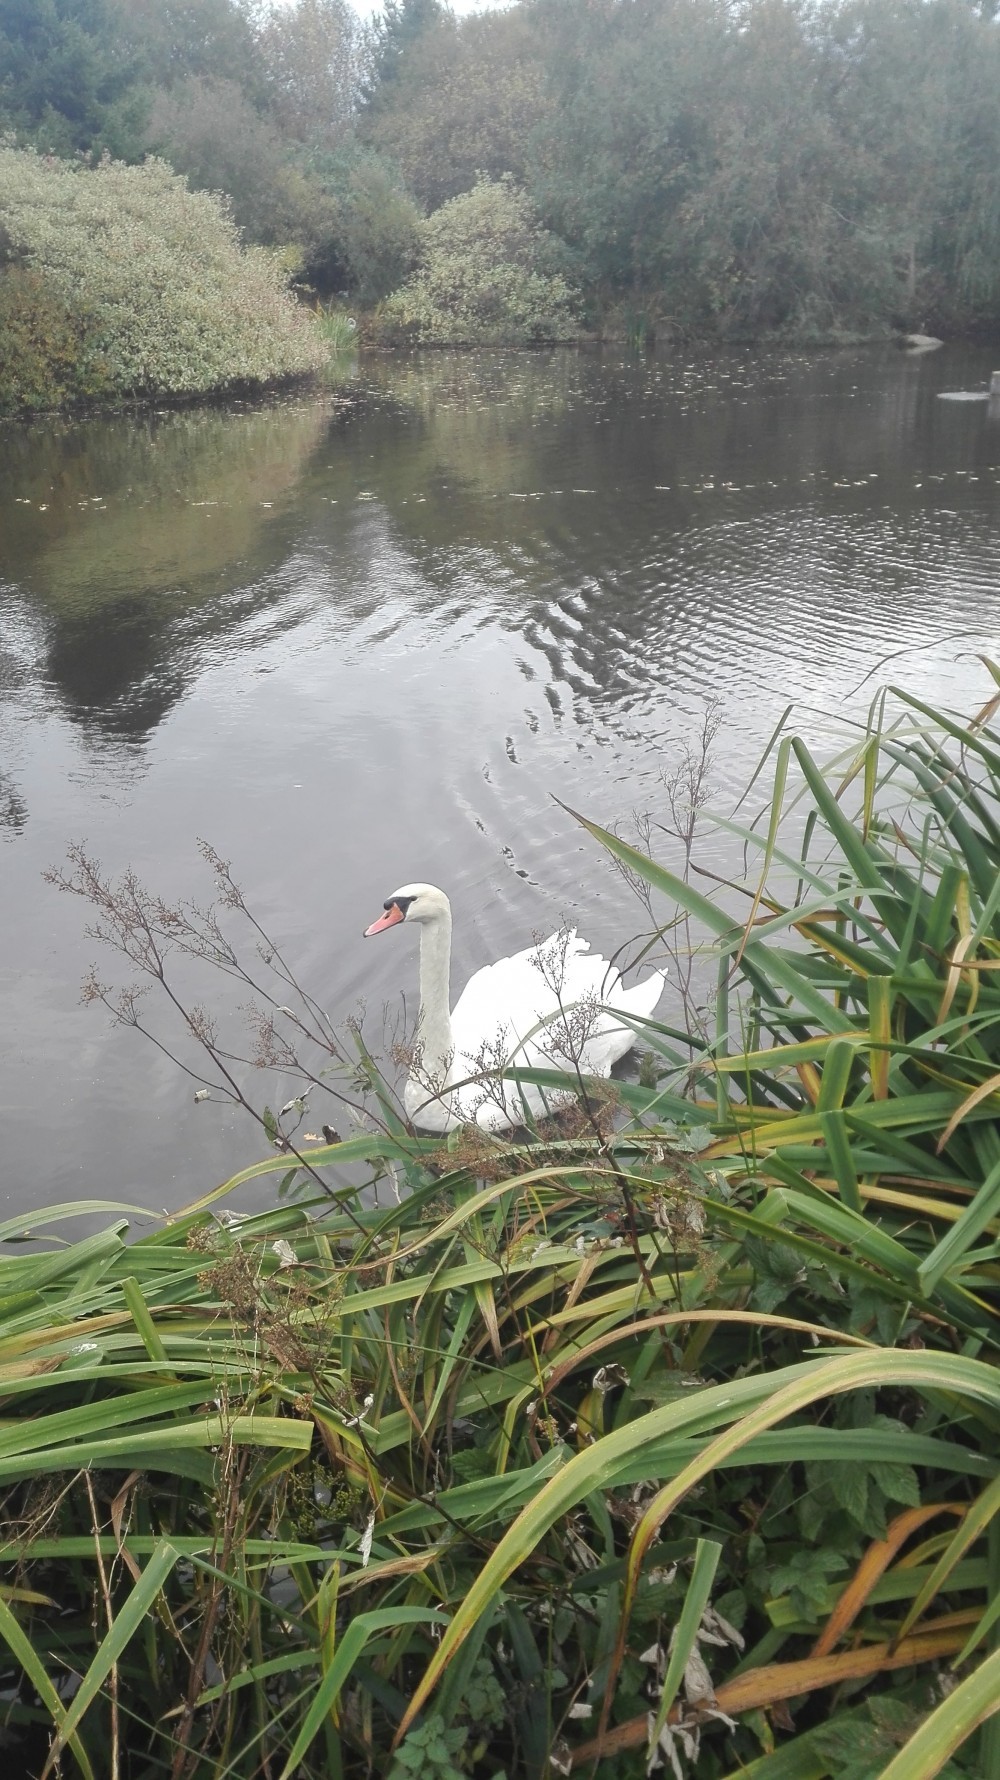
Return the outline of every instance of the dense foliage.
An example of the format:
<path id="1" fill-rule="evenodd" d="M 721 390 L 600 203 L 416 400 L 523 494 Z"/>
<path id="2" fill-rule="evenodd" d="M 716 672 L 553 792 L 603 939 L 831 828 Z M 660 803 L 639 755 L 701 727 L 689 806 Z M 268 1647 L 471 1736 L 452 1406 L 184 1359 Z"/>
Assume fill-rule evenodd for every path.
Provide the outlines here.
<path id="1" fill-rule="evenodd" d="M 740 0 L 526 0 L 458 19 L 444 0 L 387 0 L 371 24 L 361 25 L 346 0 L 6 0 L 0 11 L 0 128 L 57 155 L 164 156 L 198 188 L 227 192 L 248 239 L 297 249 L 302 276 L 319 292 L 372 304 L 411 273 L 415 207 L 430 213 L 487 179 L 510 176 L 572 253 L 593 323 L 639 333 L 757 336 L 776 331 L 817 339 L 900 326 L 940 330 L 1000 330 L 1000 25 L 993 0 L 823 0 Z"/>
<path id="2" fill-rule="evenodd" d="M 530 200 L 507 179 L 495 182 L 482 179 L 472 190 L 448 201 L 423 224 L 420 240 L 420 264 L 412 276 L 384 305 L 379 318 L 380 336 L 428 344 L 531 344 L 569 339 L 579 330 L 575 313 L 578 297 L 564 275 L 566 255 L 559 242 L 541 227 Z"/>
<path id="3" fill-rule="evenodd" d="M 0 408 L 52 405 L 67 396 L 197 393 L 245 383 L 258 384 L 317 368 L 325 355 L 307 316 L 288 293 L 276 259 L 261 248 L 243 247 L 219 202 L 207 193 L 193 193 L 164 163 L 149 161 L 139 168 L 104 159 L 93 169 L 0 146 L 0 214 L 5 222 L 0 271 L 0 311 L 5 317 L 6 344 L 0 350 Z"/>
<path id="4" fill-rule="evenodd" d="M 113 0 L 6 0 L 0 11 L 0 128 L 17 130 L 19 136 L 60 155 L 103 151 L 128 157 L 140 152 L 145 105 L 139 81 L 142 65 L 119 38 L 120 15 Z"/>
<path id="5" fill-rule="evenodd" d="M 6 1525 L 0 1637 L 8 1722 L 40 1754 L 54 1725 L 67 1770 L 119 1780 L 236 1776 L 541 1780 L 575 1771 L 632 1780 L 657 1767 L 703 1780 L 924 1780 L 993 1775 L 997 1768 L 1000 1409 L 998 1049 L 1000 1040 L 1000 743 L 996 699 L 970 724 L 905 700 L 824 773 L 800 741 L 777 751 L 771 820 L 744 837 L 759 862 L 738 915 L 607 831 L 586 824 L 649 898 L 660 943 L 697 946 L 719 978 L 714 1004 L 690 1026 L 649 1021 L 641 1082 L 594 1085 L 567 1070 L 578 1104 L 552 1128 L 507 1142 L 464 1131 L 445 1141 L 413 1137 L 358 1034 L 351 1063 L 277 952 L 270 999 L 254 952 L 260 1043 L 287 1070 L 308 1040 L 323 1060 L 306 1072 L 313 1095 L 341 1093 L 362 1119 L 353 1136 L 292 1140 L 293 1103 L 261 1118 L 279 1152 L 126 1248 L 122 1224 L 64 1247 L 43 1234 L 79 1207 L 57 1207 L 9 1222 L 0 1270 L 0 1476 Z M 133 879 L 110 885 L 78 849 L 63 886 L 82 895 L 129 964 L 162 982 L 198 954 L 240 974 L 233 923 L 251 919 L 222 860 L 216 914 L 166 907 Z M 202 1079 L 234 1092 L 233 1056 L 203 1012 L 190 1025 Z M 274 1209 L 241 1217 L 223 1198 L 266 1176 L 283 1177 Z M 127 1023 L 149 1016 L 95 980 L 90 989 Z"/>

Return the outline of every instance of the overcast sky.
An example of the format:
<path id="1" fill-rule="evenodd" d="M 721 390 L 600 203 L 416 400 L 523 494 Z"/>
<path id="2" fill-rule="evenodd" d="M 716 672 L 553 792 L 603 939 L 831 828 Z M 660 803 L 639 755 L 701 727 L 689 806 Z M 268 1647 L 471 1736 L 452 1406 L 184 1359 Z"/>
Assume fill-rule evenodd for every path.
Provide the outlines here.
<path id="1" fill-rule="evenodd" d="M 503 5 L 506 0 L 450 0 L 452 8 L 456 14 L 463 15 L 473 12 L 483 10 L 489 5 Z M 362 18 L 368 18 L 374 13 L 381 10 L 381 0 L 348 0 L 354 11 Z"/>
<path id="2" fill-rule="evenodd" d="M 451 0 L 451 5 L 456 14 L 461 15 L 476 11 L 484 10 L 488 4 L 503 4 L 505 0 Z M 368 18 L 375 12 L 381 10 L 381 0 L 348 0 L 354 10 L 361 18 Z"/>
<path id="3" fill-rule="evenodd" d="M 460 16 L 492 7 L 498 9 L 510 4 L 510 0 L 449 0 L 452 10 Z M 368 19 L 376 12 L 381 11 L 381 0 L 347 0 L 355 12 L 361 19 Z M 294 4 L 294 0 L 272 0 L 273 4 L 283 5 Z"/>

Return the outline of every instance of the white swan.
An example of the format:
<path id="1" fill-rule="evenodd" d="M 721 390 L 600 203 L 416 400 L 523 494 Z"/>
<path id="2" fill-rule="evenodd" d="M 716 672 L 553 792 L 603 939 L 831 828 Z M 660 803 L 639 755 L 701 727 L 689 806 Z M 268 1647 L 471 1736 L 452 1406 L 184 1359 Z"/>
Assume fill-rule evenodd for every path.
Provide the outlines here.
<path id="1" fill-rule="evenodd" d="M 385 912 L 364 931 L 369 938 L 407 920 L 420 924 L 420 1003 L 414 1059 L 403 1095 L 410 1121 L 428 1131 L 444 1132 L 471 1121 L 490 1131 L 524 1124 L 525 1108 L 540 1116 L 571 1096 L 546 1095 L 537 1087 L 497 1081 L 494 1072 L 505 1067 L 571 1069 L 574 1055 L 583 1074 L 602 1077 L 636 1043 L 634 1029 L 613 1019 L 608 1008 L 639 1016 L 651 1014 L 663 993 L 664 973 L 656 970 L 632 988 L 625 989 L 619 971 L 598 955 L 589 955 L 589 944 L 572 929 L 475 972 L 452 1011 L 450 1005 L 451 907 L 447 895 L 431 884 L 413 883 L 402 886 L 383 904 Z"/>

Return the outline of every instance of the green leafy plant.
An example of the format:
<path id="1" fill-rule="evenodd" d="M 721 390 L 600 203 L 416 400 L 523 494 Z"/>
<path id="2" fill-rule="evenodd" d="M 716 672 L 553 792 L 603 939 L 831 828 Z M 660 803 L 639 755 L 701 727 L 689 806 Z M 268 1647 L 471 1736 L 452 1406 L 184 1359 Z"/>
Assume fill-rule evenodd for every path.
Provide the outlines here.
<path id="1" fill-rule="evenodd" d="M 1000 1569 L 1000 1410 L 994 964 L 1000 964 L 1000 743 L 989 706 L 969 723 L 904 698 L 892 724 L 881 702 L 847 760 L 822 770 L 800 741 L 778 747 L 770 814 L 743 834 L 761 869 L 715 902 L 606 829 L 586 826 L 648 886 L 664 931 L 685 917 L 720 986 L 708 1032 L 651 1019 L 641 1032 L 654 1066 L 598 1106 L 587 1082 L 564 1118 L 504 1139 L 465 1129 L 439 1141 L 412 1134 L 361 1035 L 340 1086 L 354 1094 L 355 1135 L 295 1139 L 293 1103 L 270 1115 L 271 1155 L 126 1246 L 124 1223 L 68 1244 L 46 1234 L 90 1206 L 54 1207 L 0 1226 L 0 1482 L 4 1511 L 0 1676 L 14 1733 L 43 1740 L 85 1776 L 361 1776 L 369 1771 L 526 1780 L 577 1770 L 628 1780 L 658 1763 L 708 1780 L 985 1775 L 995 1771 Z M 125 951 L 143 918 L 157 973 L 165 934 L 192 953 L 198 930 L 182 916 L 92 876 L 89 893 Z M 241 1189 L 272 1177 L 285 1190 L 266 1211 L 234 1211 Z M 227 866 L 215 861 L 232 915 L 241 914 Z M 238 969 L 220 924 L 213 944 L 229 973 Z M 549 1070 L 531 1079 L 565 1090 L 575 1079 Z"/>
<path id="2" fill-rule="evenodd" d="M 78 310 L 52 289 L 42 275 L 30 267 L 15 264 L 0 267 L 0 412 L 56 408 L 69 401 L 100 398 L 109 392 L 111 385 L 103 361 L 86 347 L 86 329 Z"/>
<path id="3" fill-rule="evenodd" d="M 471 191 L 450 199 L 422 225 L 421 263 L 407 282 L 385 302 L 378 315 L 378 331 L 381 338 L 410 340 L 422 344 L 526 344 L 575 338 L 578 331 L 576 294 L 569 281 L 559 243 L 541 225 L 530 199 L 507 178 L 496 181 L 481 179 Z"/>
<path id="4" fill-rule="evenodd" d="M 410 1775 L 417 1777 L 433 1776 L 435 1780 L 463 1780 L 467 1770 L 457 1767 L 453 1758 L 459 1755 L 466 1741 L 467 1734 L 463 1729 L 448 1730 L 440 1717 L 432 1714 L 419 1726 L 410 1731 L 396 1753 L 390 1773 L 390 1780 L 407 1780 Z"/>
<path id="5" fill-rule="evenodd" d="M 310 317 L 289 294 L 276 258 L 262 249 L 243 248 L 222 203 L 212 194 L 193 192 L 164 163 L 150 160 L 137 168 L 106 160 L 92 168 L 59 162 L 0 144 L 0 216 L 11 269 L 25 268 L 32 282 L 13 286 L 30 316 L 29 294 L 35 291 L 35 314 L 63 315 L 54 360 L 49 349 L 48 383 L 59 391 L 110 395 L 197 394 L 241 384 L 261 384 L 319 368 L 326 354 Z M 10 405 L 29 405 L 33 362 L 29 357 L 23 386 L 13 365 L 6 377 Z"/>

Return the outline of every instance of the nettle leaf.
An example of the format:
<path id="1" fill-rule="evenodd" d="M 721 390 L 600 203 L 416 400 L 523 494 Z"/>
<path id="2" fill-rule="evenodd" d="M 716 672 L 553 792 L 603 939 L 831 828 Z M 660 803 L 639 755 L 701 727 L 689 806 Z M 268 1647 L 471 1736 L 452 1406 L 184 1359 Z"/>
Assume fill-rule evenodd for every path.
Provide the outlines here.
<path id="1" fill-rule="evenodd" d="M 821 1549 L 797 1552 L 788 1563 L 774 1568 L 769 1573 L 769 1586 L 774 1595 L 788 1593 L 793 1607 L 802 1617 L 810 1618 L 826 1610 L 828 1584 L 831 1577 L 847 1568 L 847 1560 L 838 1553 Z"/>
<path id="2" fill-rule="evenodd" d="M 865 1423 L 858 1422 L 854 1425 L 860 1426 L 864 1425 L 882 1429 L 889 1433 L 900 1433 L 909 1431 L 906 1423 L 897 1417 L 892 1417 L 878 1413 L 873 1413 Z"/>
<path id="3" fill-rule="evenodd" d="M 874 1481 L 870 1479 L 866 1513 L 863 1519 L 859 1519 L 856 1523 L 869 1538 L 875 1540 L 882 1540 L 887 1536 L 888 1524 L 885 1497 Z"/>
<path id="4" fill-rule="evenodd" d="M 779 1242 L 769 1242 L 757 1237 L 746 1237 L 744 1245 L 746 1255 L 759 1277 L 783 1282 L 788 1286 L 800 1278 L 804 1272 L 800 1255 L 796 1250 Z"/>
<path id="5" fill-rule="evenodd" d="M 817 1754 L 822 1757 L 837 1780 L 876 1780 L 921 1722 L 923 1715 L 896 1695 L 883 1695 L 865 1702 L 871 1721 L 856 1717 L 821 1726 L 810 1733 L 810 1740 Z M 967 1780 L 967 1776 L 955 1764 L 948 1762 L 938 1770 L 938 1780 Z"/>
<path id="6" fill-rule="evenodd" d="M 435 1715 L 411 1730 L 396 1753 L 389 1780 L 403 1780 L 411 1774 L 420 1776 L 420 1780 L 464 1780 L 463 1771 L 451 1758 L 463 1748 L 468 1734 L 464 1729 L 447 1729 L 440 1715 Z"/>
<path id="7" fill-rule="evenodd" d="M 748 1610 L 748 1603 L 746 1594 L 742 1588 L 734 1588 L 716 1598 L 713 1604 L 719 1614 L 738 1630 L 742 1630 L 745 1623 Z"/>
<path id="8" fill-rule="evenodd" d="M 854 1393 L 841 1404 L 838 1419 L 841 1425 L 857 1428 L 866 1428 L 879 1425 L 898 1431 L 901 1424 L 889 1418 L 879 1415 L 875 1406 L 875 1392 L 868 1387 Z"/>
<path id="9" fill-rule="evenodd" d="M 921 1500 L 919 1482 L 915 1469 L 907 1464 L 873 1461 L 868 1465 L 869 1474 L 884 1496 L 891 1501 L 907 1506 L 918 1506 Z"/>
<path id="10" fill-rule="evenodd" d="M 746 1238 L 744 1246 L 747 1258 L 753 1267 L 756 1277 L 750 1301 L 754 1308 L 769 1313 L 782 1303 L 806 1277 L 800 1254 L 786 1245 L 751 1236 Z"/>
<path id="11" fill-rule="evenodd" d="M 461 1704 L 461 1715 L 470 1720 L 473 1726 L 479 1729 L 496 1728 L 504 1722 L 506 1707 L 506 1696 L 493 1671 L 492 1665 L 488 1657 L 480 1657 L 466 1685 L 464 1697 Z M 565 1675 L 557 1682 L 558 1671 L 553 1671 L 550 1678 L 552 1687 L 564 1686 L 566 1681 Z"/>
<path id="12" fill-rule="evenodd" d="M 808 1493 L 802 1497 L 798 1505 L 797 1518 L 802 1537 L 810 1544 L 818 1543 L 828 1513 L 827 1505 L 828 1493 L 816 1488 L 810 1479 L 811 1486 Z"/>
<path id="13" fill-rule="evenodd" d="M 452 1459 L 452 1468 L 457 1482 L 469 1482 L 492 1475 L 494 1468 L 494 1461 L 486 1448 L 470 1447 L 454 1452 Z"/>
<path id="14" fill-rule="evenodd" d="M 878 1727 L 860 1718 L 818 1727 L 812 1734 L 811 1740 L 817 1752 L 828 1764 L 831 1772 L 836 1774 L 842 1780 L 850 1773 L 852 1780 L 870 1772 L 877 1773 L 891 1753 L 891 1742 Z"/>
<path id="15" fill-rule="evenodd" d="M 899 1304 L 868 1284 L 861 1284 L 852 1291 L 848 1327 L 851 1332 L 865 1334 L 876 1333 L 881 1342 L 891 1345 L 899 1335 L 901 1309 Z"/>
<path id="16" fill-rule="evenodd" d="M 825 1478 L 837 1503 L 858 1525 L 864 1525 L 868 1519 L 869 1501 L 869 1485 L 868 1466 L 854 1463 L 832 1461 L 825 1468 Z"/>
<path id="17" fill-rule="evenodd" d="M 770 1314 L 788 1297 L 791 1289 L 788 1284 L 775 1280 L 759 1280 L 750 1295 L 750 1303 L 753 1308 L 765 1314 Z"/>
<path id="18" fill-rule="evenodd" d="M 885 1735 L 890 1736 L 899 1744 L 905 1742 L 921 1722 L 922 1714 L 914 1709 L 910 1703 L 896 1695 L 891 1694 L 869 1699 L 866 1703 L 868 1712 L 873 1722 Z"/>

